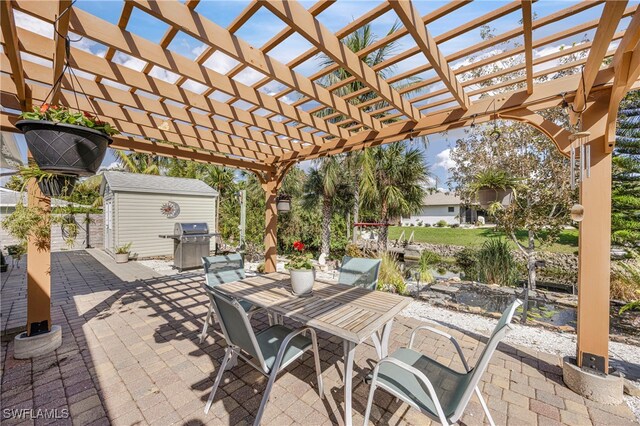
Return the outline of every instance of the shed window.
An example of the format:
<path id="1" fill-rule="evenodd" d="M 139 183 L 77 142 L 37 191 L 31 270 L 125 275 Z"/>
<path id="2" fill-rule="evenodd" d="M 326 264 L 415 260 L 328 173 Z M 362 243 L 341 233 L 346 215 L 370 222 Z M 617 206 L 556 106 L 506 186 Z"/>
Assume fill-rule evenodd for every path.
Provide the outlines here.
<path id="1" fill-rule="evenodd" d="M 448 212 L 450 213 L 454 212 L 454 208 L 455 207 L 451 206 L 449 207 L 448 208 Z"/>

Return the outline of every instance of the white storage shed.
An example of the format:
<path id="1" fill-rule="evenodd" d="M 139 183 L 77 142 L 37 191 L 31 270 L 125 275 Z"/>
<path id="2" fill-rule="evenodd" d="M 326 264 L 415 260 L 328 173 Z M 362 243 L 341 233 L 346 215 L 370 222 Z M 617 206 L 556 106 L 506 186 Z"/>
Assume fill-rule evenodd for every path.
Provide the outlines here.
<path id="1" fill-rule="evenodd" d="M 160 238 L 159 235 L 173 234 L 175 222 L 207 222 L 210 234 L 216 232 L 215 225 L 217 191 L 200 180 L 194 179 L 129 173 L 118 171 L 105 171 L 100 192 L 104 199 L 103 209 L 104 213 L 105 249 L 112 254 L 118 246 L 131 243 L 131 254 L 140 258 L 173 255 L 173 240 Z"/>

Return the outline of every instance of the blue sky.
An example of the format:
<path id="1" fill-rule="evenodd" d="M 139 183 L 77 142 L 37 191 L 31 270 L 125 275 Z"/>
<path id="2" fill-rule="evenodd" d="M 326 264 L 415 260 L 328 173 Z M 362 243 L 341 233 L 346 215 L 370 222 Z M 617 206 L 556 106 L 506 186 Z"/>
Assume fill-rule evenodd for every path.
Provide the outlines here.
<path id="1" fill-rule="evenodd" d="M 431 135 L 426 153 L 431 172 L 438 178 L 438 186 L 443 186 L 448 177 L 447 168 L 451 166 L 447 150 L 453 147 L 456 139 L 464 135 L 463 130 L 457 130 L 445 135 Z M 333 31 L 337 31 L 368 11 L 379 5 L 382 1 L 346 1 L 340 0 L 319 15 L 319 21 Z M 428 28 L 432 35 L 437 36 L 453 28 L 507 4 L 507 1 L 488 1 L 480 0 L 465 5 L 446 17 L 429 24 Z M 265 8 L 261 9 L 235 33 L 254 46 L 259 47 L 286 26 Z M 220 26 L 227 27 L 233 20 L 250 2 L 246 0 L 230 1 L 202 0 L 195 10 Z M 167 25 L 134 7 L 127 30 L 155 42 L 159 41 L 167 29 Z M 123 5 L 121 0 L 106 1 L 100 0 L 77 0 L 75 6 L 114 24 L 119 20 Z M 534 31 L 534 41 L 580 23 L 600 18 L 603 6 L 600 5 L 553 24 Z M 280 46 L 270 52 L 271 56 L 286 63 L 312 46 L 300 36 L 294 35 L 285 40 Z M 179 32 L 168 48 L 192 60 L 203 50 L 203 44 L 184 33 Z M 475 30 L 440 44 L 441 51 L 446 55 L 480 41 L 479 31 Z M 533 4 L 534 16 L 541 18 L 578 2 L 572 1 L 559 1 L 541 0 Z M 516 11 L 492 22 L 491 26 L 497 34 L 520 27 L 521 11 Z M 391 10 L 371 23 L 373 32 L 382 38 L 397 19 Z M 561 45 L 566 45 L 594 36 L 592 31 L 550 44 L 533 53 L 535 57 L 556 51 Z M 238 63 L 224 54 L 216 53 L 205 65 L 221 72 L 226 72 Z M 421 54 L 398 63 L 393 72 L 399 73 L 423 64 L 427 61 Z M 424 15 L 448 3 L 448 1 L 425 1 L 413 0 L 420 13 Z M 88 39 L 84 39 L 75 46 L 103 56 L 107 48 Z M 296 67 L 296 71 L 304 75 L 309 75 L 318 70 L 318 58 L 313 58 Z M 144 66 L 143 62 L 120 53 L 113 59 L 125 65 L 138 69 Z M 244 72 L 235 78 L 247 85 L 262 77 L 259 73 L 251 71 Z M 398 53 L 414 46 L 410 36 L 405 36 L 398 41 Z M 152 70 L 152 75 L 171 81 L 176 75 L 160 68 Z M 41 29 L 32 22 L 23 26 L 21 16 L 16 16 L 18 25 L 44 34 L 51 29 Z M 270 93 L 279 91 L 284 87 L 276 83 L 270 83 L 262 89 Z M 113 162 L 115 157 L 110 153 L 105 160 L 105 166 Z M 431 71 L 419 76 L 426 79 L 436 75 Z M 316 1 L 301 1 L 306 8 L 311 7 Z M 214 98 L 224 101 L 224 94 L 216 92 Z M 621 22 L 620 28 L 626 28 L 628 18 Z M 436 90 L 443 86 L 433 85 L 429 90 Z M 193 84 L 194 91 L 198 91 L 198 84 Z M 239 103 L 234 103 L 239 107 L 247 107 Z M 309 103 L 304 106 L 311 108 L 313 104 Z M 637 4 L 638 0 L 629 3 Z"/>

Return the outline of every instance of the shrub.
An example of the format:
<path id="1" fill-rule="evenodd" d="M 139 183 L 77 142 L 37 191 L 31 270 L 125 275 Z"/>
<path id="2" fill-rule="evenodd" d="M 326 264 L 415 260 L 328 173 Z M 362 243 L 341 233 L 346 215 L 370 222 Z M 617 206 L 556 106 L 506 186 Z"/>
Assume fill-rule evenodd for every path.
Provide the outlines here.
<path id="1" fill-rule="evenodd" d="M 614 299 L 622 300 L 627 302 L 640 300 L 640 255 L 633 254 L 631 259 L 627 261 L 614 262 L 611 272 L 611 278 L 610 297 Z"/>
<path id="2" fill-rule="evenodd" d="M 458 223 L 453 223 L 455 224 L 451 224 L 450 227 L 453 228 L 459 228 L 460 226 L 460 224 Z"/>
<path id="3" fill-rule="evenodd" d="M 423 250 L 425 251 L 422 251 L 421 256 L 419 262 L 422 266 L 422 264 L 427 265 L 434 265 L 439 263 L 442 261 L 442 257 L 437 253 L 432 251 L 427 250 Z"/>
<path id="4" fill-rule="evenodd" d="M 406 284 L 400 268 L 400 266 L 395 256 L 392 253 L 384 252 L 381 258 L 381 263 L 378 281 L 378 290 L 381 290 L 404 294 L 406 290 Z"/>
<path id="5" fill-rule="evenodd" d="M 345 250 L 345 254 L 350 257 L 362 257 L 364 256 L 362 250 L 355 244 L 350 243 L 346 245 Z"/>
<path id="6" fill-rule="evenodd" d="M 265 271 L 265 264 L 266 263 L 262 262 L 257 265 L 256 270 L 259 273 L 264 273 Z"/>
<path id="7" fill-rule="evenodd" d="M 444 220 L 441 220 L 436 223 L 437 228 L 438 227 L 446 227 L 448 223 Z"/>
<path id="8" fill-rule="evenodd" d="M 424 223 L 423 227 L 424 226 L 425 227 L 429 227 L 433 226 L 429 223 Z"/>
<path id="9" fill-rule="evenodd" d="M 510 250 L 509 245 L 504 239 L 494 238 L 485 242 L 478 253 L 477 269 L 479 274 L 479 280 L 489 284 L 494 284 L 511 286 L 517 284 L 518 274 L 518 268 L 516 263 Z"/>
<path id="10" fill-rule="evenodd" d="M 465 270 L 469 268 L 474 268 L 477 263 L 477 250 L 470 247 L 466 247 L 461 250 L 454 255 L 454 260 L 456 265 L 462 269 Z"/>

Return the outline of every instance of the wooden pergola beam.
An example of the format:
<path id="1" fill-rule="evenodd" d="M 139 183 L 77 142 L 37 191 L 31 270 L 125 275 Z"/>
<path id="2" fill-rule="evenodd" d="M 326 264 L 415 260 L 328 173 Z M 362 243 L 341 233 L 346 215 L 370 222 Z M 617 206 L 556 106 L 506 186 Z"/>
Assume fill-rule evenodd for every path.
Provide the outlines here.
<path id="1" fill-rule="evenodd" d="M 624 14 L 628 0 L 606 1 L 601 16 L 600 23 L 597 28 L 589 54 L 583 72 L 583 76 L 577 87 L 575 99 L 573 103 L 573 111 L 578 113 L 585 108 L 587 99 L 606 53 L 620 21 Z M 572 123 L 575 124 L 579 118 L 576 114 L 572 114 Z"/>
<path id="2" fill-rule="evenodd" d="M 224 53 L 254 69 L 333 109 L 352 116 L 365 125 L 371 128 L 378 129 L 382 128 L 382 124 L 377 120 L 310 80 L 306 77 L 292 70 L 284 64 L 263 53 L 203 16 L 195 12 L 178 2 L 151 2 L 147 0 L 130 0 L 140 9 L 162 21 L 170 24 L 174 22 L 180 25 L 183 32 L 206 44 L 215 43 L 215 47 Z"/>
<path id="3" fill-rule="evenodd" d="M 527 88 L 527 92 L 530 94 L 534 91 L 533 84 L 533 47 L 532 8 L 532 4 L 531 0 L 522 0 L 522 13 L 524 46 L 525 60 L 525 67 Z"/>
<path id="4" fill-rule="evenodd" d="M 189 91 L 178 86 L 139 72 L 125 66 L 110 61 L 77 48 L 72 48 L 70 63 L 74 68 L 95 74 L 101 78 L 106 78 L 132 87 L 132 93 L 138 90 L 149 93 L 154 93 L 160 96 L 159 103 L 167 99 L 188 106 L 211 112 L 208 125 L 205 120 L 200 120 L 199 125 L 215 128 L 221 125 L 210 125 L 215 122 L 220 123 L 219 119 L 212 118 L 211 115 L 218 115 L 247 125 L 247 127 L 241 127 L 234 123 L 229 123 L 235 134 L 286 149 L 294 149 L 301 144 L 295 140 L 318 145 L 324 143 L 323 139 L 293 127 L 263 117 L 215 100 L 209 97 Z M 37 34 L 18 28 L 18 34 L 26 51 L 33 55 L 45 58 L 51 47 L 51 40 Z M 101 93 L 110 92 L 115 88 L 104 84 L 95 96 L 101 97 Z M 277 135 L 264 134 L 264 131 L 276 133 Z M 255 127 L 261 128 L 261 132 L 250 128 Z M 193 116 L 202 116 L 194 111 Z M 186 111 L 184 115 L 188 118 Z"/>
<path id="5" fill-rule="evenodd" d="M 60 0 L 58 4 L 58 11 L 57 20 L 54 24 L 54 42 L 55 46 L 53 58 L 52 77 L 51 82 L 52 86 L 60 77 L 63 72 L 66 61 L 66 38 L 68 34 L 70 17 L 71 14 L 69 10 L 72 4 L 71 0 Z M 51 104 L 57 104 L 59 97 L 59 86 L 53 88 L 51 95 Z"/>
<path id="6" fill-rule="evenodd" d="M 0 25 L 2 34 L 5 41 L 5 51 L 9 59 L 11 70 L 11 76 L 15 84 L 17 97 L 22 111 L 30 111 L 32 107 L 32 101 L 29 87 L 26 85 L 24 72 L 20 55 L 20 51 L 13 9 L 13 5 L 11 1 L 0 1 Z"/>
<path id="7" fill-rule="evenodd" d="M 380 97 L 403 113 L 410 119 L 416 121 L 420 118 L 420 113 L 409 104 L 408 100 L 404 98 L 383 79 L 378 76 L 374 71 L 343 43 L 339 39 L 335 34 L 328 29 L 310 13 L 296 0 L 271 2 L 272 1 L 255 0 L 264 6 L 318 49 L 369 88 L 379 94 Z"/>
<path id="8" fill-rule="evenodd" d="M 271 172 L 276 169 L 272 166 L 266 165 L 258 162 L 254 162 L 217 154 L 206 150 L 187 147 L 181 147 L 176 144 L 168 142 L 149 140 L 123 136 L 114 136 L 110 148 L 158 155 L 166 157 L 176 158 L 226 166 L 252 171 L 265 172 Z M 14 133 L 18 131 L 14 123 L 19 120 L 19 116 L 5 111 L 0 111 L 0 130 Z"/>
<path id="9" fill-rule="evenodd" d="M 615 72 L 615 76 L 607 116 L 604 145 L 605 153 L 610 153 L 613 149 L 615 145 L 616 139 L 617 117 L 620 103 L 633 84 L 637 81 L 640 76 L 640 8 L 634 14 L 614 55 L 612 62 Z"/>
<path id="10" fill-rule="evenodd" d="M 438 75 L 460 105 L 463 109 L 467 109 L 470 103 L 468 95 L 465 94 L 464 90 L 435 41 L 421 21 L 418 11 L 410 0 L 403 1 L 389 0 L 395 12 L 409 32 L 418 46 L 431 64 Z"/>
<path id="11" fill-rule="evenodd" d="M 495 106 L 496 113 L 501 114 L 528 107 L 533 112 L 554 107 L 560 105 L 562 101 L 562 94 L 568 85 L 574 85 L 580 80 L 580 75 L 576 74 L 539 84 L 533 94 L 528 94 L 526 90 L 521 90 L 503 93 L 495 96 L 487 97 L 471 103 L 470 108 L 466 111 L 459 107 L 448 110 L 435 112 L 425 116 L 417 123 L 404 121 L 389 125 L 381 131 L 360 131 L 346 141 L 329 141 L 322 147 L 308 147 L 301 151 L 288 153 L 279 158 L 273 160 L 278 163 L 305 160 L 357 150 L 372 146 L 396 142 L 408 139 L 410 135 L 414 137 L 418 137 L 466 126 L 493 115 Z M 610 89 L 614 71 L 610 68 L 600 70 L 593 88 L 600 90 Z"/>

